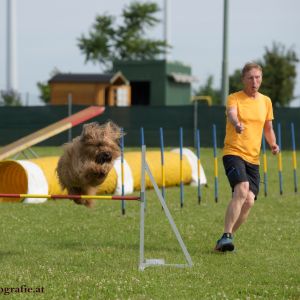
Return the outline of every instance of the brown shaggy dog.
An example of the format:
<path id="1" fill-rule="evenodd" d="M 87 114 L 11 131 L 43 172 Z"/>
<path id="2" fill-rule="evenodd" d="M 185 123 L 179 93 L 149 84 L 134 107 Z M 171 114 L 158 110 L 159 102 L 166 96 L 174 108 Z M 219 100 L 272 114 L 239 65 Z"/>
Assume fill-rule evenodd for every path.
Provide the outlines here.
<path id="1" fill-rule="evenodd" d="M 98 187 L 105 179 L 112 168 L 116 158 L 120 156 L 120 144 L 121 130 L 117 125 L 110 121 L 100 126 L 97 122 L 85 124 L 81 135 L 75 138 L 71 142 L 64 145 L 64 152 L 58 162 L 57 171 L 59 182 L 62 188 L 67 190 L 68 194 L 77 195 L 96 195 Z M 87 199 L 74 199 L 75 203 L 85 205 L 90 208 L 93 204 L 93 200 Z"/>

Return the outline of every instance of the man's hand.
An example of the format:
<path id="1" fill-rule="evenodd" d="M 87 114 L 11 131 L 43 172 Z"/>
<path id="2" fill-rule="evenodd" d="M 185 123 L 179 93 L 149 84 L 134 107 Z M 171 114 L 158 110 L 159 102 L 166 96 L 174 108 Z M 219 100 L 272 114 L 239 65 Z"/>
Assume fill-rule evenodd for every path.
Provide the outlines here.
<path id="1" fill-rule="evenodd" d="M 241 134 L 244 129 L 244 125 L 240 122 L 236 123 L 234 127 L 235 127 L 236 132 L 239 134 Z"/>
<path id="2" fill-rule="evenodd" d="M 278 145 L 276 144 L 275 144 L 271 146 L 271 150 L 273 155 L 275 155 L 279 153 L 280 151 L 280 149 Z"/>
<path id="3" fill-rule="evenodd" d="M 233 126 L 234 126 L 235 130 L 238 134 L 241 134 L 244 129 L 244 125 L 240 122 L 238 118 L 237 107 L 231 107 L 227 108 L 227 115 L 228 119 Z"/>

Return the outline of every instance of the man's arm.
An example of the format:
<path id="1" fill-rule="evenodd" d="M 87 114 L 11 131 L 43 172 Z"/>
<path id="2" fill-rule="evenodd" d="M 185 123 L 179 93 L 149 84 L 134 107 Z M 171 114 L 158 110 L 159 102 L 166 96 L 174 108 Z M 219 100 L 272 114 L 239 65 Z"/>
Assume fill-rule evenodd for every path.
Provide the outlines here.
<path id="1" fill-rule="evenodd" d="M 242 123 L 238 120 L 237 113 L 237 108 L 235 107 L 230 107 L 228 108 L 227 109 L 227 116 L 230 122 L 234 127 L 236 131 L 236 132 L 240 134 L 244 129 L 244 127 Z"/>
<path id="2" fill-rule="evenodd" d="M 273 154 L 275 154 L 279 153 L 280 150 L 279 147 L 276 142 L 276 137 L 273 129 L 272 122 L 273 121 L 268 120 L 266 122 L 265 120 L 264 131 L 264 135 L 270 147 Z"/>

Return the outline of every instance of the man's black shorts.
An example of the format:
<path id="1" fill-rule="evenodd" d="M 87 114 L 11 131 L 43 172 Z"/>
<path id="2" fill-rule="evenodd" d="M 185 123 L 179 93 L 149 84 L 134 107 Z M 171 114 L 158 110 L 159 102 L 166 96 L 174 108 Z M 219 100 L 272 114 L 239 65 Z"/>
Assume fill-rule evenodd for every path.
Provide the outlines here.
<path id="1" fill-rule="evenodd" d="M 223 163 L 227 177 L 231 186 L 233 192 L 236 184 L 247 181 L 249 184 L 249 188 L 254 194 L 256 199 L 259 192 L 260 176 L 259 169 L 259 165 L 252 164 L 242 159 L 241 157 L 233 155 L 224 155 L 223 158 Z"/>

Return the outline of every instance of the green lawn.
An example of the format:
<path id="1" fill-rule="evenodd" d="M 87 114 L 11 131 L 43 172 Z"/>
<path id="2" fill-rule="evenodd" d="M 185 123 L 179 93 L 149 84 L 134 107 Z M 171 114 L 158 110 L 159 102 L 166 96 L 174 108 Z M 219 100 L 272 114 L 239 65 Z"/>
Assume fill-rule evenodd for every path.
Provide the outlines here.
<path id="1" fill-rule="evenodd" d="M 138 270 L 139 254 L 139 202 L 126 202 L 126 216 L 121 215 L 120 202 L 106 201 L 98 201 L 94 209 L 89 209 L 74 204 L 70 201 L 49 201 L 45 204 L 33 205 L 2 203 L 0 213 L 0 232 L 1 236 L 0 255 L 1 264 L 0 297 L 4 298 L 4 288 L 20 288 L 23 284 L 28 288 L 43 289 L 43 293 L 11 293 L 6 299 L 178 299 L 300 299 L 300 196 L 294 194 L 291 152 L 283 152 L 283 196 L 279 195 L 277 159 L 268 153 L 269 172 L 268 176 L 269 188 L 269 197 L 264 197 L 262 183 L 260 196 L 250 215 L 248 222 L 238 232 L 235 237 L 236 253 L 216 254 L 212 250 L 222 231 L 224 213 L 230 197 L 230 190 L 219 158 L 219 203 L 214 203 L 213 153 L 212 149 L 201 149 L 201 156 L 203 165 L 209 184 L 207 188 L 202 188 L 203 200 L 200 206 L 197 202 L 197 188 L 184 186 L 184 208 L 180 208 L 178 187 L 166 190 L 166 197 L 169 208 L 195 265 L 191 268 L 151 267 L 142 272 Z M 145 258 L 163 258 L 169 263 L 184 263 L 184 257 L 164 214 L 154 192 L 150 189 L 147 193 L 147 203 L 145 237 Z M 57 148 L 33 148 L 40 155 L 59 154 L 61 150 Z M 217 156 L 221 157 L 220 149 Z"/>

